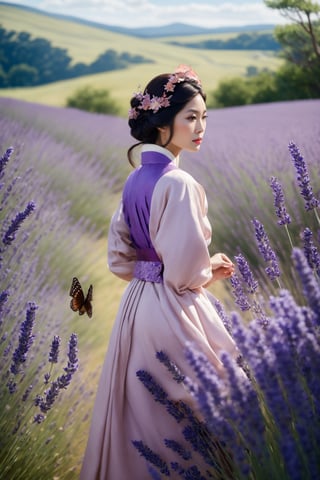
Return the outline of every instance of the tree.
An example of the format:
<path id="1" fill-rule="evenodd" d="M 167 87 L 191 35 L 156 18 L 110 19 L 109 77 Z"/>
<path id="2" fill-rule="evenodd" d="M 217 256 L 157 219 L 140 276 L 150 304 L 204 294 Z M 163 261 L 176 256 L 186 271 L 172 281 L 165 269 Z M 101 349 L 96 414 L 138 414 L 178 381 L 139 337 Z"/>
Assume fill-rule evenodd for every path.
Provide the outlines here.
<path id="1" fill-rule="evenodd" d="M 72 78 L 83 75 L 118 69 L 127 68 L 129 64 L 136 63 L 149 63 L 153 61 L 145 58 L 140 55 L 132 55 L 127 52 L 118 53 L 117 51 L 110 49 L 101 54 L 95 61 L 87 65 L 83 63 L 72 64 L 72 59 L 69 55 L 67 49 L 52 46 L 48 39 L 42 38 L 32 38 L 31 34 L 26 32 L 7 31 L 0 26 L 0 68 L 2 73 L 0 73 L 0 88 L 4 88 L 22 86 L 39 85 L 60 80 Z M 23 69 L 19 66 L 23 64 Z"/>
<path id="2" fill-rule="evenodd" d="M 276 73 L 275 80 L 278 100 L 287 100 L 319 98 L 320 93 L 319 86 L 320 71 L 318 77 L 308 70 L 305 70 L 292 63 L 287 62 L 283 65 L 282 65 Z"/>
<path id="3" fill-rule="evenodd" d="M 3 69 L 1 65 L 0 66 L 0 88 L 4 88 L 6 86 L 7 82 L 7 76 Z"/>
<path id="4" fill-rule="evenodd" d="M 90 70 L 92 73 L 96 73 L 118 69 L 126 68 L 127 62 L 121 59 L 118 53 L 114 49 L 109 49 L 99 56 L 90 66 Z"/>
<path id="5" fill-rule="evenodd" d="M 287 47 L 286 52 L 288 60 L 301 65 L 308 64 L 313 56 L 313 61 L 320 62 L 320 4 L 312 0 L 265 0 L 266 5 L 271 8 L 279 10 L 283 16 L 292 22 L 292 25 L 277 27 L 275 34 L 281 44 Z M 298 51 L 303 54 L 296 56 L 292 54 L 294 50 Z M 306 47 L 309 41 L 309 48 Z M 294 42 L 298 42 L 297 46 Z"/>
<path id="6" fill-rule="evenodd" d="M 30 65 L 24 64 L 19 64 L 12 66 L 8 73 L 8 83 L 10 86 L 17 87 L 21 86 L 22 87 L 32 86 L 36 83 L 38 75 L 38 70 Z"/>
<path id="7" fill-rule="evenodd" d="M 293 79 L 299 80 L 303 84 L 303 88 L 300 88 L 300 84 L 295 85 L 298 90 L 308 92 L 306 98 L 320 97 L 320 5 L 318 1 L 310 0 L 265 0 L 266 5 L 271 8 L 279 10 L 281 14 L 291 22 L 289 25 L 281 26 L 276 27 L 275 32 L 276 37 L 283 48 L 281 54 L 288 64 L 295 67 L 285 67 L 281 73 L 282 79 L 284 72 L 293 74 L 293 78 L 288 79 L 293 86 Z"/>
<path id="8" fill-rule="evenodd" d="M 237 106 L 246 104 L 251 103 L 251 93 L 248 88 L 246 81 L 242 78 L 234 77 L 220 82 L 217 88 L 213 93 L 212 100 L 208 99 L 208 104 L 209 108 L 216 107 L 218 108 L 223 107 Z"/>

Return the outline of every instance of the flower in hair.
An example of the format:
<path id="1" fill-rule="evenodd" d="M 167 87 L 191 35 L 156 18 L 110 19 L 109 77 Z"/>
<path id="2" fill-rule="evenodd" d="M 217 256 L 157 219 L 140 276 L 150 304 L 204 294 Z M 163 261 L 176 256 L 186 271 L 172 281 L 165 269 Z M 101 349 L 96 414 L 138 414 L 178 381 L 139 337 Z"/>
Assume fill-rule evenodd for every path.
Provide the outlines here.
<path id="1" fill-rule="evenodd" d="M 164 88 L 166 92 L 173 92 L 175 88 L 176 84 L 186 81 L 190 80 L 194 80 L 201 87 L 201 83 L 199 78 L 195 72 L 188 66 L 183 64 L 178 67 L 174 73 L 170 76 L 168 81 Z"/>
<path id="2" fill-rule="evenodd" d="M 189 67 L 186 65 L 179 65 L 175 72 L 170 76 L 164 88 L 164 92 L 161 97 L 157 96 L 150 96 L 149 92 L 143 93 L 140 91 L 134 94 L 134 98 L 140 103 L 137 107 L 132 107 L 129 111 L 129 119 L 135 119 L 139 116 L 139 111 L 146 111 L 150 110 L 154 113 L 158 112 L 160 108 L 165 108 L 170 106 L 170 100 L 172 96 L 167 94 L 173 93 L 176 85 L 185 81 L 194 80 L 200 87 L 201 85 L 200 80 L 196 73 Z"/>

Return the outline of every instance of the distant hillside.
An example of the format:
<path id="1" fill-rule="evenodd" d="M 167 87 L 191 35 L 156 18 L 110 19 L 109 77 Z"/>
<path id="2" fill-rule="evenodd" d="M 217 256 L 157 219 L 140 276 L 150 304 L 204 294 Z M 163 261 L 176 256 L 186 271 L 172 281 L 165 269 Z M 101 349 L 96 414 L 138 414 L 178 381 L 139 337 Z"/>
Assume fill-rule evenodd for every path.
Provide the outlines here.
<path id="1" fill-rule="evenodd" d="M 158 38 L 170 36 L 184 36 L 208 34 L 223 33 L 235 33 L 251 31 L 272 31 L 276 25 L 268 24 L 246 25 L 237 27 L 233 26 L 227 26 L 215 28 L 206 28 L 180 23 L 174 23 L 159 27 L 153 26 L 148 27 L 128 28 L 119 26 L 109 25 L 83 19 L 73 16 L 52 13 L 39 9 L 27 6 L 5 2 L 0 2 L 0 6 L 10 6 L 18 9 L 35 13 L 39 13 L 53 18 L 71 21 L 84 25 L 127 35 L 143 38 Z"/>
<path id="2" fill-rule="evenodd" d="M 55 48 L 65 49 L 72 60 L 72 65 L 79 63 L 90 64 L 108 49 L 121 53 L 126 52 L 132 56 L 141 55 L 154 61 L 147 64 L 132 64 L 128 69 L 112 71 L 70 79 L 36 87 L 4 89 L 0 89 L 0 95 L 48 105 L 64 106 L 67 100 L 76 90 L 89 85 L 94 88 L 108 90 L 113 100 L 120 106 L 122 115 L 126 116 L 130 97 L 137 88 L 147 83 L 151 77 L 159 73 L 172 71 L 181 63 L 189 64 L 195 69 L 201 78 L 207 92 L 216 88 L 221 79 L 237 76 L 245 76 L 249 68 L 276 70 L 282 62 L 273 52 L 269 51 L 195 49 L 191 47 L 170 45 L 168 42 L 179 40 L 186 43 L 192 40 L 199 41 L 235 36 L 234 33 L 224 33 L 172 36 L 157 38 L 143 38 L 88 25 L 78 20 L 58 19 L 39 10 L 11 5 L 0 1 L 0 24 L 7 30 L 18 32 L 26 32 L 34 38 L 45 38 Z"/>
<path id="3" fill-rule="evenodd" d="M 120 53 L 112 49 L 108 49 L 92 62 L 90 64 L 78 63 L 72 63 L 72 57 L 68 54 L 66 49 L 54 47 L 46 38 L 33 37 L 29 32 L 14 32 L 6 29 L 0 26 L 0 88 L 25 87 L 36 86 L 79 77 L 127 68 L 133 64 L 142 63 L 153 63 L 153 61 L 140 55 L 133 55 L 127 52 Z"/>
<path id="4" fill-rule="evenodd" d="M 132 29 L 123 29 L 123 33 L 127 32 L 127 33 L 138 37 L 147 38 L 159 38 L 171 36 L 190 36 L 207 34 L 230 33 L 235 33 L 251 31 L 273 31 L 275 26 L 276 25 L 248 25 L 235 27 L 229 26 L 209 29 L 180 23 L 174 23 L 165 26 L 157 27 L 143 27 Z M 109 29 L 117 29 L 116 32 L 120 27 L 112 27 L 108 26 Z"/>

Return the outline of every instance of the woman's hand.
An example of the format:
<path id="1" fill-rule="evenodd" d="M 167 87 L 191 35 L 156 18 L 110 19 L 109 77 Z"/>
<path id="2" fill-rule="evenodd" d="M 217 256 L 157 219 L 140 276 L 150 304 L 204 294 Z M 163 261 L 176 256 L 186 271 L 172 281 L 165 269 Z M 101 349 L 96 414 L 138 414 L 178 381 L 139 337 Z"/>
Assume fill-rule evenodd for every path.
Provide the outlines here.
<path id="1" fill-rule="evenodd" d="M 211 261 L 212 277 L 211 281 L 206 284 L 205 287 L 218 280 L 230 278 L 234 274 L 235 268 L 233 263 L 225 254 L 221 253 L 217 253 L 211 257 Z"/>

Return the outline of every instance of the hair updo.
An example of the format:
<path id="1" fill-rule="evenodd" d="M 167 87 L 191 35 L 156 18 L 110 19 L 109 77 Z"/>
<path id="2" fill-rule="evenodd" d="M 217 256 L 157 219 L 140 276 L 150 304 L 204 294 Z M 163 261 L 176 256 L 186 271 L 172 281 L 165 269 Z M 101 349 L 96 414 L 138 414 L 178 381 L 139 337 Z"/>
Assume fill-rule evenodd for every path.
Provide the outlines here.
<path id="1" fill-rule="evenodd" d="M 170 142 L 173 135 L 173 124 L 176 114 L 193 98 L 199 93 L 206 102 L 206 96 L 200 84 L 196 79 L 188 78 L 174 85 L 174 92 L 165 92 L 165 88 L 172 74 L 166 73 L 154 77 L 147 85 L 144 90 L 143 95 L 148 94 L 152 97 L 161 97 L 165 94 L 170 100 L 169 105 L 154 111 L 151 108 L 146 110 L 139 108 L 141 101 L 137 95 L 133 96 L 130 101 L 131 109 L 135 109 L 136 115 L 130 117 L 128 122 L 130 129 L 131 136 L 139 141 L 131 146 L 127 153 L 130 164 L 135 167 L 132 157 L 132 151 L 137 145 L 150 143 L 155 144 L 158 138 L 159 133 L 158 128 L 168 126 L 170 127 L 170 134 L 169 139 L 165 146 Z"/>

